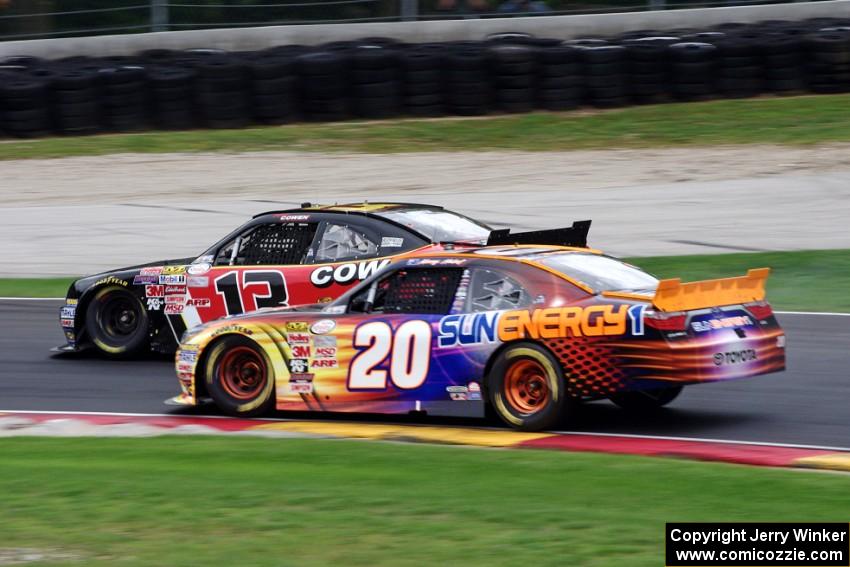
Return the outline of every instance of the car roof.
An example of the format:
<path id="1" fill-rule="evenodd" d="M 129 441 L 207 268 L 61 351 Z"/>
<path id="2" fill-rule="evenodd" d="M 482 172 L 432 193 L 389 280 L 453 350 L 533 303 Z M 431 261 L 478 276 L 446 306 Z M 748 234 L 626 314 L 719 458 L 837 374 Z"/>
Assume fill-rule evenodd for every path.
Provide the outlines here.
<path id="1" fill-rule="evenodd" d="M 336 213 L 341 214 L 359 214 L 369 216 L 382 212 L 394 210 L 427 210 L 436 211 L 445 210 L 443 207 L 432 205 L 417 203 L 395 202 L 384 202 L 370 203 L 366 201 L 359 203 L 334 204 L 330 205 L 315 204 L 308 202 L 302 203 L 301 207 L 288 209 L 272 210 L 257 214 L 252 218 L 256 218 L 270 214 L 275 214 L 309 212 Z"/>

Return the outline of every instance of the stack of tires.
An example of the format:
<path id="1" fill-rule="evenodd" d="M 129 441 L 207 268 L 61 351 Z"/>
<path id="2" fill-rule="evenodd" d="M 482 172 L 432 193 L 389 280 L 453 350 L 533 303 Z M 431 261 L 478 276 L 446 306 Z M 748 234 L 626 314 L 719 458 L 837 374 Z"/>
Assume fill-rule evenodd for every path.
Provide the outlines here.
<path id="1" fill-rule="evenodd" d="M 31 65 L 37 65 L 41 62 L 33 58 L 15 57 L 0 62 L 0 131 L 15 137 L 28 138 L 46 136 L 52 131 L 49 84 L 47 80 L 33 76 L 29 73 Z"/>
<path id="2" fill-rule="evenodd" d="M 443 65 L 446 52 L 444 46 L 437 44 L 425 44 L 417 46 L 412 46 L 400 53 L 400 66 L 399 71 L 402 84 L 404 113 L 414 116 L 438 116 L 444 114 L 443 77 Z"/>
<path id="3" fill-rule="evenodd" d="M 598 44 L 596 45 L 584 45 L 580 47 L 585 83 L 585 98 L 588 103 L 597 107 L 616 107 L 626 105 L 629 101 L 628 79 L 626 65 L 626 50 L 623 46 L 608 44 Z"/>
<path id="4" fill-rule="evenodd" d="M 763 92 L 763 64 L 758 47 L 764 34 L 756 32 L 738 32 L 723 37 L 714 43 L 717 48 L 716 84 L 720 93 L 726 97 L 735 98 L 742 98 L 755 96 Z"/>
<path id="5" fill-rule="evenodd" d="M 87 61 L 79 60 L 64 65 L 58 64 L 56 72 L 42 71 L 43 76 L 50 77 L 51 91 L 54 124 L 58 133 L 69 135 L 83 135 L 96 133 L 101 130 L 99 80 L 98 67 Z"/>
<path id="6" fill-rule="evenodd" d="M 537 104 L 539 108 L 556 111 L 573 109 L 578 107 L 582 98 L 583 75 L 579 49 L 566 45 L 557 45 L 553 46 L 543 46 L 537 49 Z"/>
<path id="7" fill-rule="evenodd" d="M 402 107 L 401 101 L 402 87 L 398 72 L 398 52 L 393 48 L 375 44 L 363 44 L 355 47 L 350 54 L 351 69 L 352 101 L 353 111 L 358 117 L 375 119 L 392 117 L 400 114 Z"/>
<path id="8" fill-rule="evenodd" d="M 622 43 L 626 50 L 628 63 L 628 77 L 633 101 L 639 104 L 661 103 L 669 101 L 671 95 L 670 88 L 668 46 L 679 41 L 679 38 L 671 36 L 649 36 L 624 39 Z"/>
<path id="9" fill-rule="evenodd" d="M 809 85 L 812 91 L 819 93 L 838 93 L 850 91 L 850 27 L 840 27 L 826 28 L 805 37 L 805 44 L 808 54 Z"/>
<path id="10" fill-rule="evenodd" d="M 778 33 L 765 38 L 759 45 L 764 67 L 765 90 L 779 94 L 787 94 L 804 91 L 806 87 L 805 72 L 803 65 L 804 60 L 802 48 L 802 40 L 799 35 Z"/>
<path id="11" fill-rule="evenodd" d="M 131 60 L 125 61 L 112 61 L 118 65 L 109 65 L 101 67 L 99 71 L 101 86 L 101 104 L 104 127 L 108 130 L 117 132 L 142 130 L 146 127 L 148 114 L 147 86 L 148 82 L 144 67 Z"/>
<path id="12" fill-rule="evenodd" d="M 450 113 L 460 115 L 480 115 L 487 114 L 491 107 L 491 89 L 489 80 L 488 61 L 484 51 L 479 47 L 461 44 L 452 47 L 447 55 L 445 83 L 447 104 L 447 109 Z"/>
<path id="13" fill-rule="evenodd" d="M 349 90 L 344 55 L 334 51 L 321 50 L 313 52 L 306 52 L 296 57 L 296 69 L 298 80 L 300 106 L 304 119 L 317 121 L 331 121 L 342 120 L 349 117 L 349 108 L 347 94 Z"/>
<path id="14" fill-rule="evenodd" d="M 293 121 L 297 114 L 297 96 L 294 58 L 272 51 L 262 53 L 250 59 L 248 64 L 251 78 L 251 107 L 255 121 L 264 124 L 280 124 Z"/>
<path id="15" fill-rule="evenodd" d="M 195 84 L 197 74 L 193 67 L 161 66 L 147 67 L 147 74 L 149 89 L 151 97 L 151 106 L 154 125 L 160 129 L 185 129 L 193 127 L 196 123 L 194 102 Z"/>
<path id="16" fill-rule="evenodd" d="M 195 65 L 197 73 L 195 95 L 202 124 L 210 128 L 237 128 L 244 127 L 251 123 L 252 110 L 249 106 L 251 96 L 246 63 L 243 59 L 210 50 L 193 51 L 188 55 L 197 57 Z"/>
<path id="17" fill-rule="evenodd" d="M 496 43 L 486 51 L 490 64 L 491 73 L 490 77 L 494 88 L 494 94 L 496 109 L 501 112 L 516 113 L 533 111 L 535 104 L 535 53 L 532 47 L 520 44 Z"/>
<path id="18" fill-rule="evenodd" d="M 671 65 L 672 88 L 676 98 L 685 101 L 705 100 L 713 97 L 715 91 L 714 74 L 717 48 L 709 43 L 693 41 L 687 41 L 671 44 L 668 49 Z"/>

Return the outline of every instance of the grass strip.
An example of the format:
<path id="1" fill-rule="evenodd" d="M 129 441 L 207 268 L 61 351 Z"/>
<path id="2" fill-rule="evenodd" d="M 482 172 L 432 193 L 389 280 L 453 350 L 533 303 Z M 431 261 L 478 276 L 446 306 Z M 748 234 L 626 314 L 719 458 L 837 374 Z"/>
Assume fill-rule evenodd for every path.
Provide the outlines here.
<path id="1" fill-rule="evenodd" d="M 237 130 L 203 130 L 49 138 L 23 141 L 13 140 L 0 143 L 0 159 L 54 158 L 129 153 L 209 152 L 245 152 L 275 150 L 381 153 L 500 150 L 553 151 L 592 149 L 700 146 L 724 144 L 774 144 L 797 145 L 850 141 L 850 94 L 728 100 L 633 107 L 606 111 L 542 112 L 511 116 L 472 118 L 415 119 L 319 124 L 295 124 L 277 127 L 260 127 Z"/>
<path id="2" fill-rule="evenodd" d="M 510 565 L 663 566 L 665 521 L 837 521 L 850 509 L 850 477 L 814 473 L 636 457 L 327 440 L 165 437 L 144 439 L 47 439 L 17 438 L 0 440 L 0 484 L 4 519 L 0 524 L 0 547 L 51 549 L 74 554 L 86 565 L 148 566 L 233 565 L 393 565 Z M 55 561 L 51 565 L 78 565 L 82 563 Z"/>
<path id="3" fill-rule="evenodd" d="M 661 278 L 680 277 L 685 281 L 690 281 L 742 275 L 751 267 L 771 267 L 772 272 L 768 282 L 768 299 L 776 309 L 786 310 L 850 312 L 850 295 L 846 292 L 850 284 L 850 250 L 831 250 L 777 252 L 632 258 L 628 260 Z M 0 297 L 64 297 L 72 278 L 9 278 L 0 280 Z"/>

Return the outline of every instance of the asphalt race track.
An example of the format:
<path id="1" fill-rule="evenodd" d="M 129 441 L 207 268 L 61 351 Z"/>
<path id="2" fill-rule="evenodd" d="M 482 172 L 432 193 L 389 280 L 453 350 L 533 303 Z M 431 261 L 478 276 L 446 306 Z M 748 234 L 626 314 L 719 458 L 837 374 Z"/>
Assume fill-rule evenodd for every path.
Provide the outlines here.
<path id="1" fill-rule="evenodd" d="M 846 411 L 850 381 L 850 317 L 825 315 L 787 314 L 779 316 L 788 336 L 788 370 L 784 373 L 733 382 L 688 387 L 674 404 L 652 417 L 634 417 L 605 401 L 586 404 L 569 426 L 569 430 L 606 433 L 639 434 L 840 447 L 850 447 L 850 412 Z M 59 300 L 0 300 L 0 410 L 77 411 L 153 413 L 186 413 L 185 409 L 166 406 L 162 401 L 176 394 L 177 384 L 169 356 L 151 360 L 111 361 L 91 355 L 52 357 L 49 349 L 64 342 L 57 320 Z M 332 418 L 433 423 L 447 423 L 446 419 L 340 415 Z M 453 424 L 477 426 L 494 424 L 475 420 L 452 420 Z M 194 414 L 217 414 L 214 406 L 189 410 Z M 280 413 L 280 418 L 306 416 Z"/>

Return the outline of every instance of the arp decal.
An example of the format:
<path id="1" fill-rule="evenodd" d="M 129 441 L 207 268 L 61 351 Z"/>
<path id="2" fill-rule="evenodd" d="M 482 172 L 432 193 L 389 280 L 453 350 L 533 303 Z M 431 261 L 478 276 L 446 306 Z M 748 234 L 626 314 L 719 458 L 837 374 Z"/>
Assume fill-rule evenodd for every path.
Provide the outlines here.
<path id="1" fill-rule="evenodd" d="M 342 285 L 347 285 L 355 281 L 362 281 L 389 264 L 391 259 L 382 259 L 356 263 L 347 263 L 336 266 L 329 265 L 320 267 L 316 269 L 311 273 L 310 278 L 311 283 L 317 287 L 321 288 L 329 286 L 334 283 Z"/>

